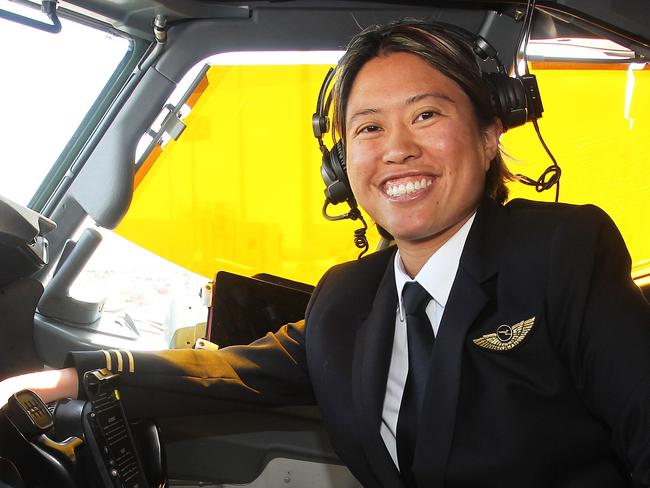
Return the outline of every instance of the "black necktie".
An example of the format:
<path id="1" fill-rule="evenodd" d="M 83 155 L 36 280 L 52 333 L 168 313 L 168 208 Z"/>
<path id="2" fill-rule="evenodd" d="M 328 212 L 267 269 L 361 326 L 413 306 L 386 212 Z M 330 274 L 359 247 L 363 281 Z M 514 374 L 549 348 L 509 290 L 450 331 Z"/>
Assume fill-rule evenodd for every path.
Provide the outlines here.
<path id="1" fill-rule="evenodd" d="M 433 349 L 434 337 L 433 330 L 426 314 L 425 309 L 431 297 L 423 287 L 417 282 L 408 282 L 403 289 L 403 305 L 406 313 L 408 354 L 408 373 L 399 413 L 397 428 L 397 451 L 400 470 L 407 485 L 411 487 L 416 487 L 411 471 L 419 418 L 428 374 L 431 355 Z"/>

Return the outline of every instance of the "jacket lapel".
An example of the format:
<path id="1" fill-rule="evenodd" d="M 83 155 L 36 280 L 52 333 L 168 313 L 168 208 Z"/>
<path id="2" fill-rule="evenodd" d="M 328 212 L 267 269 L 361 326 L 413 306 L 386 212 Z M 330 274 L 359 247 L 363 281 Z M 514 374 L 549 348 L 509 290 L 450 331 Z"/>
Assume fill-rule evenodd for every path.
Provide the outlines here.
<path id="1" fill-rule="evenodd" d="M 403 486 L 398 471 L 387 450 L 380 434 L 382 411 L 393 341 L 397 303 L 397 295 L 392 260 L 389 260 L 369 314 L 361 324 L 356 338 L 353 367 L 353 388 L 355 415 L 359 426 L 362 443 L 369 463 L 383 486 L 395 487 Z"/>
<path id="2" fill-rule="evenodd" d="M 432 363 L 424 399 L 423 415 L 420 421 L 421 428 L 414 457 L 413 473 L 418 481 L 418 486 L 443 486 L 447 461 L 452 442 L 461 377 L 461 367 L 462 353 L 467 332 L 490 299 L 490 293 L 485 285 L 486 281 L 497 273 L 500 256 L 500 244 L 504 231 L 503 227 L 504 213 L 501 207 L 491 202 L 485 202 L 481 206 L 468 236 L 435 343 Z"/>

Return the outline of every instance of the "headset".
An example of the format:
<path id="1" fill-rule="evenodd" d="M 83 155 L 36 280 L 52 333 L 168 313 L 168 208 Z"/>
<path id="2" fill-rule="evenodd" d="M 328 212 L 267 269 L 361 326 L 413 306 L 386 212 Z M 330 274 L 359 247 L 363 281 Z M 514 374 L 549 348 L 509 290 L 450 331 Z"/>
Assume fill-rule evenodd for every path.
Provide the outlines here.
<path id="1" fill-rule="evenodd" d="M 495 48 L 483 37 L 451 24 L 416 22 L 420 24 L 433 26 L 435 30 L 451 35 L 471 46 L 473 52 L 483 61 L 494 61 L 497 67 L 497 72 L 483 72 L 482 76 L 490 93 L 491 102 L 497 117 L 501 119 L 505 131 L 542 117 L 543 107 L 535 76 L 531 74 L 515 77 L 508 76 Z M 330 68 L 321 87 L 317 101 L 316 110 L 312 117 L 312 128 L 322 154 L 321 175 L 326 187 L 325 191 L 326 203 L 323 210 L 324 216 L 330 220 L 339 220 L 343 218 L 351 218 L 356 215 L 357 204 L 351 189 L 347 175 L 344 144 L 341 140 L 335 141 L 332 148 L 328 149 L 322 139 L 331 129 L 329 114 L 332 101 L 332 93 L 329 89 L 337 70 Z M 336 205 L 347 201 L 353 211 L 353 215 L 331 216 L 326 213 L 326 207 L 330 204 Z"/>
<path id="2" fill-rule="evenodd" d="M 327 94 L 335 74 L 335 68 L 330 68 L 322 84 L 317 101 L 316 111 L 312 117 L 312 127 L 314 135 L 317 138 L 322 155 L 321 176 L 326 186 L 325 193 L 325 200 L 322 210 L 323 217 L 331 221 L 336 221 L 345 219 L 360 220 L 364 227 L 354 230 L 354 243 L 356 247 L 362 250 L 358 257 L 360 258 L 369 250 L 369 244 L 366 236 L 367 224 L 359 209 L 348 180 L 345 156 L 345 150 L 342 140 L 335 141 L 332 149 L 328 149 L 323 141 L 323 136 L 331 130 L 330 119 L 328 115 L 332 100 L 332 93 Z M 337 204 L 347 202 L 351 209 L 346 213 L 335 216 L 328 214 L 327 209 L 330 204 Z"/>
<path id="3" fill-rule="evenodd" d="M 321 176 L 326 186 L 325 192 L 326 200 L 332 204 L 342 203 L 347 201 L 351 208 L 356 208 L 357 204 L 349 183 L 345 158 L 345 150 L 342 140 L 335 141 L 332 149 L 328 149 L 323 141 L 324 135 L 330 131 L 331 125 L 328 114 L 331 106 L 332 98 L 332 93 L 325 97 L 336 72 L 334 68 L 330 68 L 322 84 L 317 101 L 316 111 L 312 117 L 312 127 L 314 135 L 317 138 L 322 155 Z"/>
<path id="4" fill-rule="evenodd" d="M 413 24 L 425 27 L 430 31 L 436 31 L 453 37 L 469 46 L 474 54 L 483 62 L 492 61 L 496 66 L 497 72 L 480 72 L 489 93 L 491 104 L 497 117 L 501 120 L 504 131 L 532 121 L 540 141 L 553 163 L 537 180 L 519 174 L 515 175 L 519 181 L 527 185 L 534 186 L 539 193 L 556 185 L 556 202 L 559 197 L 559 181 L 562 171 L 542 138 L 537 122 L 544 111 L 536 77 L 528 72 L 525 51 L 530 34 L 533 14 L 535 7 L 535 0 L 528 0 L 517 50 L 524 44 L 523 50 L 525 69 L 523 76 L 517 72 L 517 54 L 514 59 L 515 77 L 508 76 L 495 48 L 482 36 L 451 24 L 436 22 L 413 21 Z M 325 201 L 321 212 L 327 220 L 359 219 L 364 227 L 356 230 L 354 236 L 355 246 L 363 249 L 359 258 L 368 250 L 368 242 L 365 236 L 367 225 L 359 209 L 348 180 L 344 146 L 343 141 L 334 137 L 331 149 L 324 144 L 323 138 L 331 129 L 330 111 L 332 102 L 332 90 L 330 89 L 336 73 L 336 68 L 330 68 L 320 88 L 315 112 L 312 116 L 312 129 L 322 155 L 321 166 L 321 176 L 325 184 Z M 340 215 L 330 215 L 327 211 L 328 206 L 346 202 L 350 206 L 350 211 Z"/>

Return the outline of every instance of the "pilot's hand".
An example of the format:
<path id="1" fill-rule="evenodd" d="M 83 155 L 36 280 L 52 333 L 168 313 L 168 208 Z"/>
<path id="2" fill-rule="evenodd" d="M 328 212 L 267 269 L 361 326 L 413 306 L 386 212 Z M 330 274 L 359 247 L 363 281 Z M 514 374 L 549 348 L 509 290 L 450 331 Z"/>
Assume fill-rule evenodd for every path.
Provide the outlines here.
<path id="1" fill-rule="evenodd" d="M 67 398 L 76 398 L 78 390 L 78 378 L 76 370 L 72 368 L 65 368 L 67 369 L 42 371 L 8 378 L 0 382 L 0 408 L 6 404 L 9 397 L 15 393 L 24 389 L 28 389 L 37 393 L 46 403 L 52 401 Z"/>

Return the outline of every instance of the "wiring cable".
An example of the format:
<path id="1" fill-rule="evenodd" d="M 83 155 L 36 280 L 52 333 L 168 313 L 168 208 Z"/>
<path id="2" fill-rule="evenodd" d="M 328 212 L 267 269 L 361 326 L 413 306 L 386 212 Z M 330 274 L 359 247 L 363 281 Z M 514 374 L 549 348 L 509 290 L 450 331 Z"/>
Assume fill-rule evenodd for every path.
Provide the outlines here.
<path id="1" fill-rule="evenodd" d="M 555 158 L 542 137 L 537 121 L 533 119 L 533 124 L 539 140 L 553 164 L 546 168 L 537 180 L 535 180 L 522 174 L 516 174 L 517 180 L 523 184 L 535 187 L 536 192 L 542 192 L 550 189 L 555 185 L 556 187 L 555 202 L 559 202 L 560 182 L 562 171 Z"/>
<path id="2" fill-rule="evenodd" d="M 559 202 L 560 182 L 562 171 L 555 158 L 545 142 L 540 130 L 537 120 L 533 118 L 532 122 L 539 140 L 542 146 L 553 163 L 546 168 L 537 180 L 531 178 L 522 174 L 516 174 L 517 181 L 529 186 L 533 186 L 537 192 L 542 192 L 550 189 L 555 185 L 556 189 L 555 196 L 555 202 Z M 524 69 L 524 75 L 529 75 L 527 52 L 528 45 L 532 28 L 532 21 L 536 0 L 529 0 L 527 6 L 516 50 L 514 55 L 513 64 L 516 77 L 520 77 L 519 68 L 520 62 L 518 55 L 521 48 L 522 62 Z"/>

